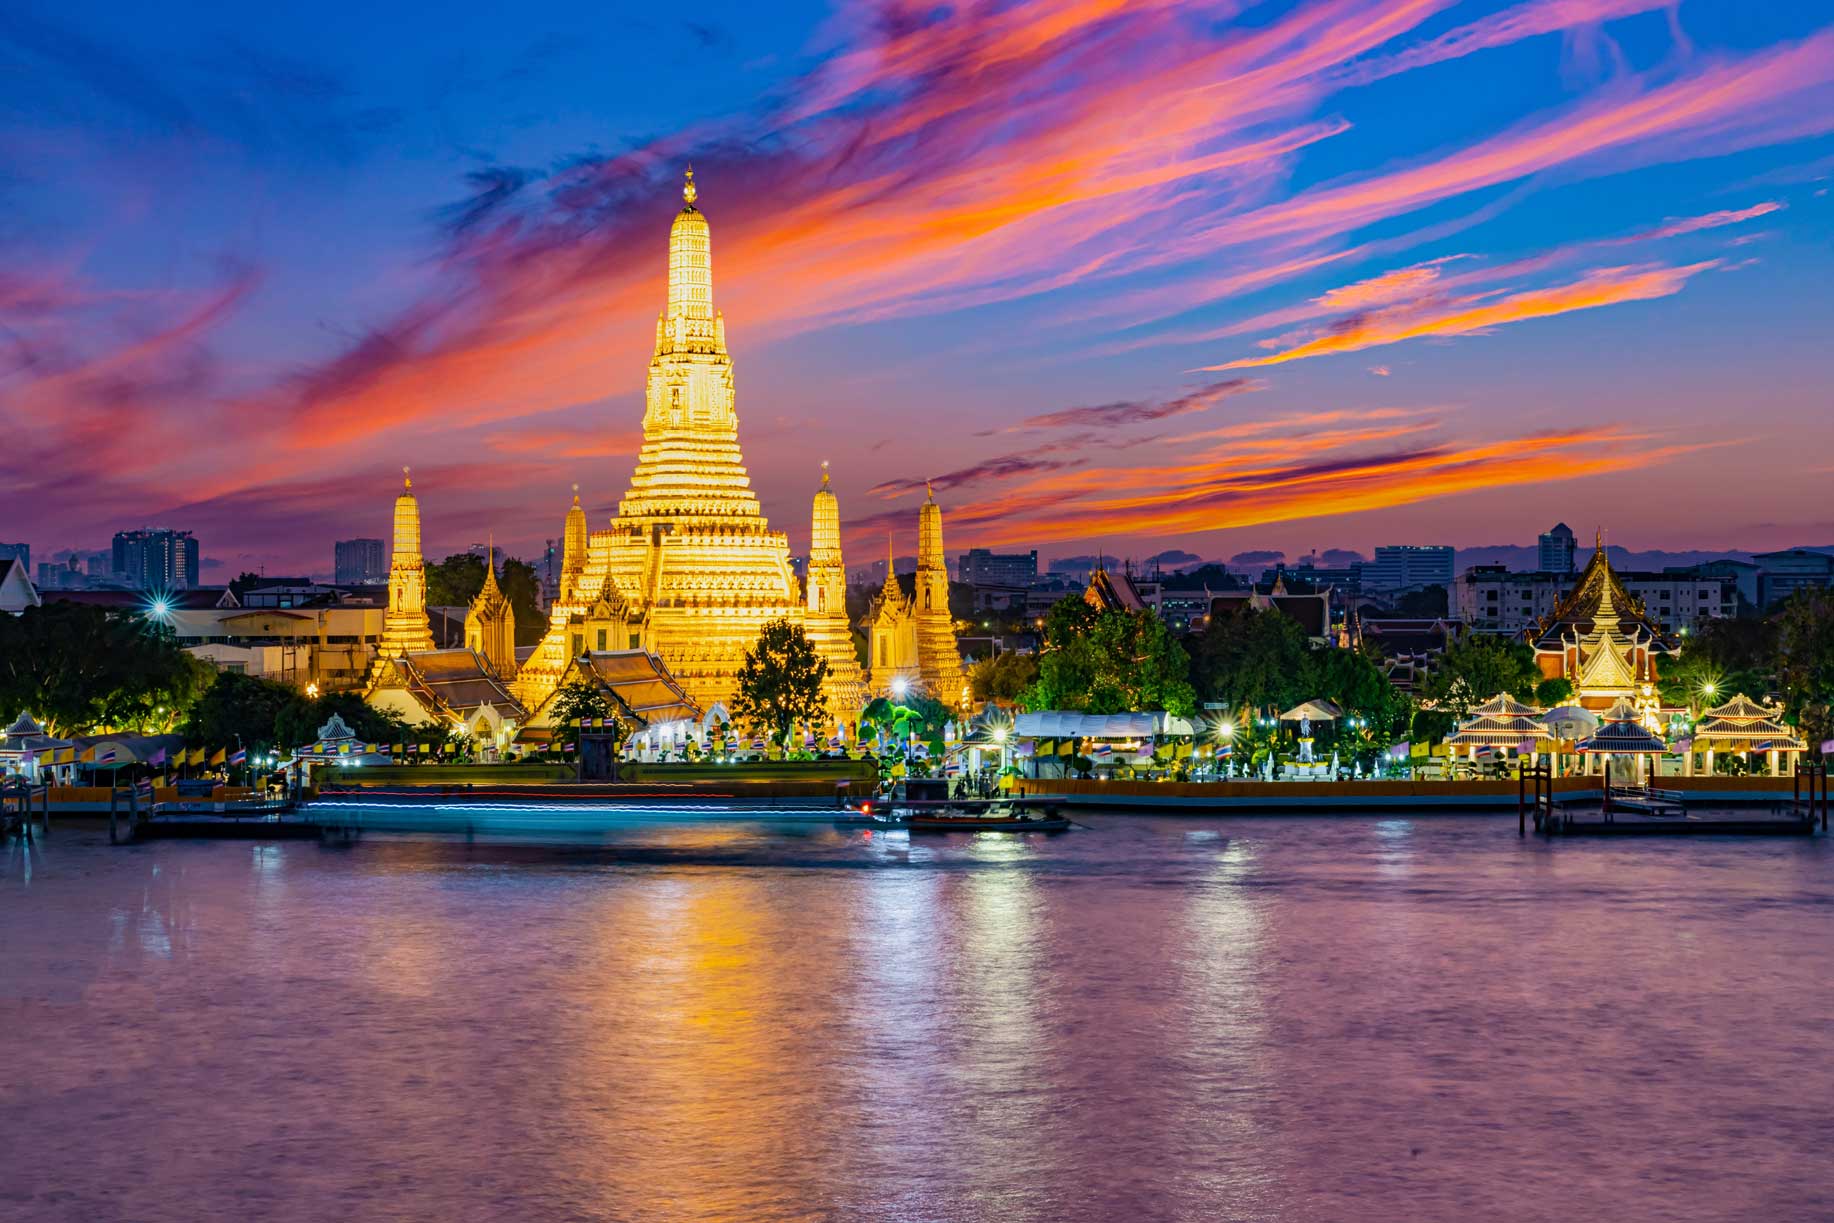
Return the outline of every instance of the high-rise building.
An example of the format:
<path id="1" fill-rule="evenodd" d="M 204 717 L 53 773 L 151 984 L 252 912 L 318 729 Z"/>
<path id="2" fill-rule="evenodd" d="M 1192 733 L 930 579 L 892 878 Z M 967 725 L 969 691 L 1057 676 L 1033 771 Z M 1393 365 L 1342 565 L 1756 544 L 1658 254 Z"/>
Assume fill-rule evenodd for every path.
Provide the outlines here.
<path id="1" fill-rule="evenodd" d="M 191 532 L 166 529 L 140 529 L 118 532 L 112 540 L 112 572 L 116 579 L 132 587 L 145 590 L 170 591 L 184 590 L 198 585 L 199 560 L 198 545 Z"/>
<path id="2" fill-rule="evenodd" d="M 997 554 L 983 548 L 967 550 L 958 560 L 958 578 L 963 584 L 980 586 L 1028 587 L 1036 580 L 1038 556 L 1036 550 L 1014 554 Z"/>
<path id="3" fill-rule="evenodd" d="M 1574 570 L 1575 534 L 1563 521 L 1538 537 L 1538 572 L 1569 575 Z"/>
<path id="4" fill-rule="evenodd" d="M 1361 587 L 1366 592 L 1396 592 L 1436 585 L 1450 588 L 1454 576 L 1455 550 L 1449 546 L 1396 545 L 1375 547 L 1373 561 L 1363 566 L 1361 573 Z"/>
<path id="5" fill-rule="evenodd" d="M 340 585 L 375 584 L 385 583 L 388 575 L 388 561 L 385 543 L 380 539 L 354 539 L 336 542 L 334 549 L 334 582 Z"/>
<path id="6" fill-rule="evenodd" d="M 1763 571 L 1760 580 L 1761 606 L 1769 609 L 1786 600 L 1801 589 L 1834 587 L 1834 555 L 1810 549 L 1794 548 L 1772 552 L 1755 554 L 1753 560 Z"/>
<path id="7" fill-rule="evenodd" d="M 18 560 L 23 568 L 29 573 L 31 568 L 31 556 L 29 544 L 22 543 L 14 544 L 0 543 L 0 564 L 10 558 Z"/>

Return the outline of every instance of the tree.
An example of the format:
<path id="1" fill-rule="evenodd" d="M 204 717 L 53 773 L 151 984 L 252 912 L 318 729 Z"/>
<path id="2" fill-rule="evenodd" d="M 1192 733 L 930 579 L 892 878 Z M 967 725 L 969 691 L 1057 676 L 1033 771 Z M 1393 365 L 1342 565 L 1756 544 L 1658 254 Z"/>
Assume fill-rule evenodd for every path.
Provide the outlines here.
<path id="1" fill-rule="evenodd" d="M 1562 676 L 1542 680 L 1534 689 L 1535 703 L 1544 708 L 1554 708 L 1571 700 L 1575 693 L 1574 685 Z"/>
<path id="2" fill-rule="evenodd" d="M 540 578 L 534 566 L 516 558 L 505 558 L 501 563 L 499 586 L 514 612 L 517 644 L 529 645 L 538 644 L 548 629 L 548 620 L 540 611 Z"/>
<path id="3" fill-rule="evenodd" d="M 1344 716 L 1332 729 L 1332 741 L 1352 750 L 1383 748 L 1407 731 L 1411 705 L 1405 696 L 1397 690 L 1372 657 L 1351 649 L 1321 649 L 1313 652 L 1310 670 L 1315 693 L 1341 707 Z"/>
<path id="4" fill-rule="evenodd" d="M 1680 655 L 1658 662 L 1658 689 L 1664 702 L 1684 707 L 1711 707 L 1739 693 L 1758 698 L 1771 687 L 1777 668 L 1781 614 L 1769 620 L 1715 618 L 1702 623 L 1694 633 L 1683 639 Z"/>
<path id="5" fill-rule="evenodd" d="M 1448 615 L 1449 603 L 1447 587 L 1434 584 L 1403 593 L 1396 602 L 1396 613 L 1403 617 L 1426 619 L 1437 619 Z"/>
<path id="6" fill-rule="evenodd" d="M 443 561 L 425 565 L 426 601 L 429 606 L 465 607 L 469 605 L 483 589 L 485 569 L 484 559 L 470 552 L 447 556 Z"/>
<path id="7" fill-rule="evenodd" d="M 1003 706 L 1010 706 L 1017 703 L 1028 687 L 1038 679 L 1039 663 L 1036 656 L 1007 651 L 993 655 L 976 663 L 970 668 L 968 677 L 973 698 L 978 703 L 994 702 Z"/>
<path id="8" fill-rule="evenodd" d="M 378 710 L 367 704 L 356 693 L 342 692 L 311 699 L 299 694 L 276 715 L 274 729 L 275 744 L 281 748 L 292 749 L 314 742 L 320 729 L 335 713 L 360 741 L 382 743 L 405 742 L 417 732 L 396 715 Z M 443 739 L 443 730 L 434 732 Z"/>
<path id="9" fill-rule="evenodd" d="M 1190 658 L 1160 619 L 1149 611 L 1098 610 L 1074 596 L 1057 602 L 1047 616 L 1038 678 L 1025 692 L 1021 701 L 1032 709 L 1061 709 L 1105 713 L 1163 710 L 1188 718 L 1195 710 L 1195 696 L 1189 680 Z"/>
<path id="10" fill-rule="evenodd" d="M 276 744 L 276 726 L 282 712 L 299 698 L 299 693 L 285 684 L 232 672 L 216 675 L 215 681 L 193 708 L 184 729 L 185 737 L 192 743 L 215 747 L 243 746 L 251 750 Z"/>
<path id="11" fill-rule="evenodd" d="M 1804 589 L 1792 596 L 1776 617 L 1777 674 L 1782 690 L 1786 716 L 1794 720 L 1813 751 L 1819 752 L 1819 744 L 1834 735 L 1834 719 L 1829 711 L 1834 702 L 1834 590 Z"/>
<path id="12" fill-rule="evenodd" d="M 137 613 L 56 600 L 14 616 L 0 616 L 0 709 L 31 711 L 53 734 L 68 735 L 94 731 L 163 732 L 182 722 L 187 711 L 209 685 L 214 672 L 208 664 L 182 650 L 169 627 Z"/>
<path id="13" fill-rule="evenodd" d="M 1320 694 L 1315 691 L 1311 652 L 1304 630 L 1289 617 L 1274 610 L 1237 607 L 1214 617 L 1195 641 L 1192 671 L 1200 696 L 1231 709 L 1283 709 Z"/>
<path id="14" fill-rule="evenodd" d="M 1520 700 L 1531 700 L 1540 677 L 1532 651 L 1525 643 L 1489 635 L 1474 634 L 1449 645 L 1422 687 L 1425 697 L 1460 720 L 1468 718 L 1471 708 L 1503 693 Z"/>
<path id="15" fill-rule="evenodd" d="M 740 666 L 732 714 L 738 719 L 770 728 L 772 739 L 781 747 L 786 747 L 797 722 L 819 723 L 827 714 L 822 690 L 828 673 L 828 664 L 808 640 L 801 626 L 784 619 L 766 624 Z"/>
<path id="16" fill-rule="evenodd" d="M 561 687 L 556 694 L 551 711 L 552 720 L 557 728 L 573 728 L 586 719 L 613 719 L 614 725 L 612 733 L 617 744 L 621 744 L 628 734 L 628 728 L 599 688 L 595 685 L 576 679 Z M 570 741 L 570 729 L 567 737 L 559 741 L 563 743 Z"/>

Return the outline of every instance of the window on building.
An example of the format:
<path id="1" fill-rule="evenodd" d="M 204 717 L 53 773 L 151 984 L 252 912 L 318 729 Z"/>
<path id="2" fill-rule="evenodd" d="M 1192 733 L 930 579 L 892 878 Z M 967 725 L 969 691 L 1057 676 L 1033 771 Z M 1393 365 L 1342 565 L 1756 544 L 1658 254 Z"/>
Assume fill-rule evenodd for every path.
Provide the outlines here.
<path id="1" fill-rule="evenodd" d="M 599 652 L 603 652 L 607 650 L 607 630 L 599 628 L 596 632 L 596 648 Z"/>

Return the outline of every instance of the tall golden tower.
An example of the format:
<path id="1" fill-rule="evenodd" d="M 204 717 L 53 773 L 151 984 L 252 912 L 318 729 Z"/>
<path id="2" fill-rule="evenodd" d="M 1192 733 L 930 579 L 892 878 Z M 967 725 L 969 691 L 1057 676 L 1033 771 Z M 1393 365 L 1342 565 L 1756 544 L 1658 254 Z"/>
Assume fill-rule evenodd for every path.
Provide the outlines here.
<path id="1" fill-rule="evenodd" d="M 704 709 L 717 702 L 731 705 L 740 663 L 765 623 L 781 618 L 804 624 L 805 612 L 783 533 L 771 531 L 751 486 L 739 446 L 732 361 L 726 349 L 724 321 L 713 306 L 710 227 L 696 204 L 698 193 L 690 170 L 670 235 L 666 305 L 658 320 L 646 388 L 644 439 L 628 490 L 607 530 L 590 533 L 577 581 L 551 609 L 549 633 L 518 675 L 518 696 L 532 709 L 554 690 L 579 642 L 597 640 L 583 631 L 588 611 L 602 602 L 616 604 L 634 630 L 626 641 L 657 652 L 691 698 Z"/>
<path id="2" fill-rule="evenodd" d="M 573 487 L 573 502 L 566 516 L 563 537 L 562 568 L 557 599 L 563 603 L 572 601 L 586 563 L 588 547 L 588 526 L 586 516 L 580 504 L 578 487 L 577 483 Z"/>
<path id="3" fill-rule="evenodd" d="M 831 714 L 839 721 L 853 721 L 865 704 L 865 682 L 854 647 L 846 606 L 846 580 L 841 541 L 838 499 L 831 490 L 828 463 L 823 462 L 821 483 L 813 498 L 804 616 L 805 634 L 826 660 L 829 668 L 828 695 Z"/>
<path id="4" fill-rule="evenodd" d="M 926 481 L 926 500 L 920 510 L 918 564 L 913 600 L 917 633 L 918 660 L 922 683 L 933 698 L 947 705 L 965 704 L 965 682 L 949 604 L 949 582 L 943 543 L 941 511 Z"/>
<path id="5" fill-rule="evenodd" d="M 421 553 L 421 532 L 417 500 L 413 494 L 409 469 L 404 466 L 404 488 L 395 502 L 393 545 L 388 583 L 389 605 L 378 650 L 379 657 L 388 658 L 434 649 L 426 609 L 426 591 L 424 565 Z"/>

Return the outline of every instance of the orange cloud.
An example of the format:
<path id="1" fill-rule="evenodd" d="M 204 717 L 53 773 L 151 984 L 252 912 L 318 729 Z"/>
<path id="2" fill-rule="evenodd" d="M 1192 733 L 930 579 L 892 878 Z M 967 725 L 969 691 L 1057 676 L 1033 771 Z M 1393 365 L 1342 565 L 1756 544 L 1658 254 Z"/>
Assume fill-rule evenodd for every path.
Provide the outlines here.
<path id="1" fill-rule="evenodd" d="M 1696 273 L 1720 265 L 1716 259 L 1679 267 L 1598 269 L 1575 283 L 1524 291 L 1491 303 L 1470 297 L 1353 315 L 1332 326 L 1326 334 L 1265 357 L 1247 358 L 1203 368 L 1210 371 L 1267 366 L 1318 356 L 1352 352 L 1414 338 L 1480 333 L 1504 324 L 1621 303 L 1669 296 L 1679 291 Z"/>
<path id="2" fill-rule="evenodd" d="M 1491 490 L 1643 468 L 1718 444 L 1662 444 L 1648 434 L 1609 427 L 1565 430 L 1460 443 L 1440 443 L 1375 453 L 1329 454 L 1293 462 L 1290 445 L 1247 453 L 1219 452 L 1172 469 L 1086 469 L 1049 476 L 1008 495 L 948 508 L 951 539 L 976 546 L 1048 543 L 1102 536 L 1155 538 L 1388 508 L 1475 490 Z M 873 532 L 908 519 L 908 510 L 847 524 L 849 532 L 869 540 Z M 1420 432 L 1414 428 L 1397 431 L 1399 437 Z"/>

